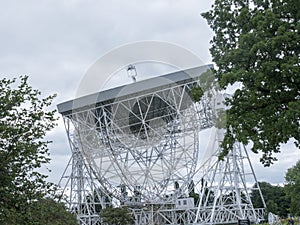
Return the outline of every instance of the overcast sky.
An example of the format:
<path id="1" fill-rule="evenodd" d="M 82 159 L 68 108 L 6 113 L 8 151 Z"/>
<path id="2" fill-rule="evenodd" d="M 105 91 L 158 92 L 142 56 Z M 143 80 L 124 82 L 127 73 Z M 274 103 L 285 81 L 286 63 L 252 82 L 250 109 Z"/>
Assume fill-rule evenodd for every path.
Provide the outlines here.
<path id="1" fill-rule="evenodd" d="M 58 96 L 54 102 L 54 106 L 67 100 L 74 98 L 81 81 L 90 67 L 101 57 L 114 49 L 126 44 L 139 41 L 152 40 L 161 41 L 178 45 L 194 53 L 205 64 L 211 63 L 211 58 L 209 52 L 209 42 L 213 34 L 200 13 L 209 10 L 212 0 L 154 0 L 150 1 L 142 0 L 131 0 L 127 1 L 115 0 L 108 1 L 100 0 L 46 0 L 40 1 L 36 0 L 18 1 L 12 0 L 8 1 L 0 0 L 0 76 L 10 78 L 25 74 L 30 76 L 30 84 L 47 95 L 57 92 Z M 295 164 L 300 157 L 299 153 L 290 142 L 282 148 L 283 153 L 278 155 L 279 161 L 269 168 L 263 168 L 259 162 L 258 157 L 251 154 L 252 161 L 258 180 L 273 183 L 283 183 L 286 170 Z M 49 146 L 52 160 L 49 167 L 52 171 L 49 178 L 53 182 L 57 183 L 70 156 L 70 151 L 61 117 L 58 126 L 46 137 L 54 142 Z M 155 70 L 149 72 L 155 74 Z"/>

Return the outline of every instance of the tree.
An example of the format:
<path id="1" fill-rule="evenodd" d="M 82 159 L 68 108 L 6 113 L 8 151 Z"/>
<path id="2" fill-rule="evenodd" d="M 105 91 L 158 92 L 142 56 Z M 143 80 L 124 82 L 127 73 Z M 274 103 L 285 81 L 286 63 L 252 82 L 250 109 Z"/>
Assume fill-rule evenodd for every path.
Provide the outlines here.
<path id="1" fill-rule="evenodd" d="M 230 106 L 227 113 L 226 133 L 222 145 L 224 150 L 220 158 L 225 156 L 232 147 L 236 140 L 246 145 L 251 141 L 253 142 L 252 151 L 256 153 L 262 152 L 261 162 L 267 167 L 276 160 L 273 153 L 280 153 L 280 144 L 293 139 L 296 146 L 300 149 L 300 128 L 299 124 L 300 118 L 300 0 L 215 0 L 212 10 L 202 14 L 215 33 L 210 51 L 218 69 L 214 71 L 221 87 L 225 88 L 234 83 L 239 83 L 240 87 L 227 102 Z"/>
<path id="2" fill-rule="evenodd" d="M 107 207 L 100 212 L 100 216 L 102 219 L 103 224 L 112 225 L 129 225 L 134 224 L 134 219 L 129 209 L 125 207 L 116 208 L 108 207 Z"/>
<path id="3" fill-rule="evenodd" d="M 259 182 L 259 185 L 266 204 L 267 211 L 278 215 L 281 217 L 287 217 L 289 212 L 288 209 L 290 204 L 290 200 L 289 196 L 286 195 L 285 191 L 285 187 L 279 186 L 274 186 L 269 183 L 265 182 Z M 262 202 L 259 191 L 258 190 L 254 190 L 251 194 L 251 200 L 255 208 L 264 208 L 263 202 Z M 255 184 L 254 189 L 258 186 Z"/>
<path id="4" fill-rule="evenodd" d="M 54 200 L 50 198 L 45 198 L 32 203 L 30 207 L 31 218 L 30 219 L 32 224 L 54 225 L 78 225 L 78 220 L 77 222 L 76 216 L 67 211 L 66 207 L 63 203 L 59 203 Z"/>
<path id="5" fill-rule="evenodd" d="M 194 86 L 196 87 L 192 87 L 191 92 L 191 94 L 193 101 L 197 102 L 200 101 L 200 100 L 204 93 L 201 87 Z"/>
<path id="6" fill-rule="evenodd" d="M 0 80 L 0 159 L 1 163 L 0 170 L 0 224 L 32 224 L 32 215 L 38 213 L 31 210 L 33 206 L 46 200 L 42 199 L 56 189 L 52 184 L 46 181 L 46 176 L 37 171 L 43 163 L 48 163 L 50 159 L 47 146 L 49 142 L 44 139 L 47 131 L 50 131 L 55 125 L 56 119 L 54 115 L 54 111 L 47 111 L 46 109 L 51 103 L 55 95 L 44 98 L 40 97 L 41 93 L 29 86 L 27 82 L 28 76 L 21 76 L 18 85 L 16 79 L 5 79 Z M 11 221 L 13 216 L 15 221 Z M 46 224 L 42 222 L 37 224 Z"/>
<path id="7" fill-rule="evenodd" d="M 193 180 L 192 180 L 189 185 L 188 189 L 189 197 L 193 198 L 194 199 L 194 203 L 196 206 L 199 200 L 199 194 L 195 192 L 195 184 Z"/>
<path id="8" fill-rule="evenodd" d="M 290 213 L 291 213 L 296 216 L 300 216 L 300 171 L 300 161 L 298 161 L 295 166 L 294 166 L 291 168 L 289 168 L 285 176 L 286 181 L 287 183 L 285 187 L 286 193 L 291 199 L 290 209 Z"/>
<path id="9" fill-rule="evenodd" d="M 66 207 L 63 203 L 59 203 L 54 200 L 50 198 L 44 198 L 28 204 L 28 208 L 26 210 L 27 217 L 31 219 L 24 222 L 24 216 L 20 212 L 15 209 L 11 209 L 6 213 L 7 217 L 1 224 L 8 225 L 19 225 L 23 224 L 42 225 L 40 224 L 47 225 L 78 225 L 77 221 L 76 216 L 67 211 Z"/>

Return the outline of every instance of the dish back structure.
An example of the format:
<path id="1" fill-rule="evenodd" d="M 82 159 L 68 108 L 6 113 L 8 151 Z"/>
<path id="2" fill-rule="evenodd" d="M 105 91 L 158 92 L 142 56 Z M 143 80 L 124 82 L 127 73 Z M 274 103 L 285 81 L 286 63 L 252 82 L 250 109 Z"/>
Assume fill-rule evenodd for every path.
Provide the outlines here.
<path id="1" fill-rule="evenodd" d="M 176 72 L 118 87 L 72 100 L 58 105 L 58 111 L 62 114 L 72 152 L 72 157 L 65 171 L 61 181 L 65 180 L 64 193 L 67 193 L 69 207 L 76 215 L 81 224 L 101 224 L 100 211 L 108 206 L 126 206 L 130 208 L 137 224 L 181 224 L 220 223 L 236 221 L 240 218 L 250 217 L 256 220 L 262 216 L 253 207 L 247 187 L 244 185 L 238 188 L 233 186 L 247 181 L 238 178 L 236 174 L 241 172 L 236 160 L 244 157 L 240 151 L 233 150 L 234 154 L 228 158 L 230 165 L 234 163 L 235 167 L 229 166 L 226 176 L 231 173 L 236 175 L 234 179 L 224 181 L 225 174 L 216 176 L 222 164 L 216 159 L 219 151 L 219 138 L 214 138 L 217 147 L 211 151 L 211 155 L 205 163 L 198 165 L 199 148 L 200 144 L 199 132 L 204 129 L 211 128 L 215 124 L 217 112 L 224 99 L 215 93 L 205 92 L 200 101 L 194 99 L 191 89 L 201 86 L 198 78 L 207 72 L 213 66 L 209 65 Z M 236 193 L 241 193 L 246 190 L 246 199 L 242 201 L 240 195 L 232 196 L 231 206 L 225 209 L 223 199 L 216 195 L 220 190 L 226 196 L 229 192 Z M 227 210 L 231 210 L 233 216 L 226 218 Z M 217 176 L 222 185 L 216 185 Z M 251 166 L 251 176 L 255 174 Z M 205 178 L 206 187 L 202 186 Z M 247 207 L 240 207 L 243 202 Z M 196 179 L 200 174 L 202 179 Z M 229 181 L 230 185 L 224 184 Z"/>

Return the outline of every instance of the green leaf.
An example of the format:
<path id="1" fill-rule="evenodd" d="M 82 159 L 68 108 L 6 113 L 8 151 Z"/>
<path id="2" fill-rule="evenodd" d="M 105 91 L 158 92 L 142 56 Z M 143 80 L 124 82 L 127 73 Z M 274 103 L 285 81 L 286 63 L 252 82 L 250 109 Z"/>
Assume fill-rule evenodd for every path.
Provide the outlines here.
<path id="1" fill-rule="evenodd" d="M 224 157 L 232 148 L 235 140 L 246 144 L 253 141 L 252 152 L 262 152 L 261 162 L 267 166 L 277 160 L 272 154 L 280 152 L 280 145 L 291 139 L 295 139 L 295 144 L 299 149 L 300 135 L 300 58 L 300 1 L 294 0 L 283 1 L 277 0 L 251 0 L 247 1 L 233 0 L 215 0 L 211 10 L 202 14 L 215 33 L 210 50 L 213 60 L 217 67 L 214 73 L 221 87 L 225 88 L 237 82 L 243 87 L 236 91 L 229 102 L 230 106 L 226 114 L 226 133 L 222 146 L 224 150 L 220 157 Z"/>

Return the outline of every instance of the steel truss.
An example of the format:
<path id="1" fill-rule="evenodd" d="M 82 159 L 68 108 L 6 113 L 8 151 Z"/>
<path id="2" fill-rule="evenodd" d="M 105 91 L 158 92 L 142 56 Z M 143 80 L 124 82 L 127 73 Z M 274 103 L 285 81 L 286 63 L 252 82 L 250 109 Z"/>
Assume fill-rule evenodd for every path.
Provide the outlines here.
<path id="1" fill-rule="evenodd" d="M 236 223 L 240 220 L 244 219 L 248 219 L 252 222 L 256 222 L 257 223 L 264 219 L 265 210 L 265 203 L 260 189 L 252 166 L 246 149 L 241 143 L 235 143 L 233 148 L 223 160 L 219 161 L 218 157 L 221 150 L 219 147 L 217 150 L 206 163 L 206 168 L 202 170 L 201 186 L 199 202 L 195 220 L 194 223 L 217 224 L 229 224 Z M 259 191 L 262 203 L 264 208 L 254 208 L 251 199 L 251 193 L 254 191 Z M 217 130 L 215 139 L 218 145 L 223 138 L 223 130 Z"/>
<path id="2" fill-rule="evenodd" d="M 112 204 L 111 203 L 111 198 L 106 193 L 101 186 L 99 182 L 95 177 L 91 167 L 87 164 L 82 153 L 79 150 L 77 142 L 76 133 L 73 128 L 68 119 L 64 118 L 65 126 L 69 141 L 72 155 L 67 165 L 59 182 L 59 186 L 63 187 L 62 194 L 62 201 L 65 202 L 71 213 L 75 214 L 79 223 L 82 225 L 100 225 L 101 223 L 99 215 L 100 210 Z"/>
<path id="3" fill-rule="evenodd" d="M 251 187 L 257 182 L 246 149 L 237 143 L 227 157 L 222 161 L 217 160 L 220 150 L 219 145 L 222 138 L 222 131 L 216 132 L 215 143 L 211 156 L 201 167 L 197 167 L 199 148 L 199 132 L 203 129 L 212 128 L 216 120 L 216 110 L 219 106 L 220 98 L 211 98 L 207 92 L 199 102 L 194 102 L 191 97 L 191 89 L 196 85 L 195 80 L 183 83 L 176 83 L 147 92 L 142 92 L 138 94 L 124 97 L 116 98 L 111 102 L 106 102 L 89 106 L 81 110 L 76 110 L 64 115 L 64 121 L 72 152 L 72 157 L 61 180 L 61 184 L 70 210 L 77 215 L 78 221 L 83 225 L 93 225 L 102 224 L 98 212 L 108 205 L 121 206 L 125 205 L 130 208 L 135 219 L 135 225 L 162 224 L 217 224 L 236 223 L 238 219 L 250 218 L 253 222 L 263 218 L 264 209 L 254 209 L 250 197 L 252 191 Z M 202 179 L 195 180 L 200 174 Z"/>

